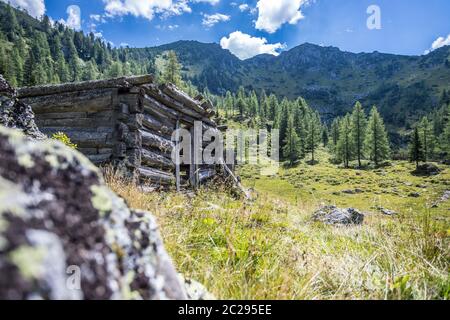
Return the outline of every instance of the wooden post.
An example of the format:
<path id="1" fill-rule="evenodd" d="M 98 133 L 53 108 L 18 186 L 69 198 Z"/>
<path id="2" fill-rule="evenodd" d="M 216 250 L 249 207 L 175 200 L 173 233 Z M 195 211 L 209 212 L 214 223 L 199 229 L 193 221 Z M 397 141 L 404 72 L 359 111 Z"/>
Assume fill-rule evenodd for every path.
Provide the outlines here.
<path id="1" fill-rule="evenodd" d="M 177 192 L 180 192 L 181 188 L 180 177 L 180 144 L 179 127 L 180 125 L 179 120 L 177 120 L 176 125 L 176 165 L 176 184 Z"/>

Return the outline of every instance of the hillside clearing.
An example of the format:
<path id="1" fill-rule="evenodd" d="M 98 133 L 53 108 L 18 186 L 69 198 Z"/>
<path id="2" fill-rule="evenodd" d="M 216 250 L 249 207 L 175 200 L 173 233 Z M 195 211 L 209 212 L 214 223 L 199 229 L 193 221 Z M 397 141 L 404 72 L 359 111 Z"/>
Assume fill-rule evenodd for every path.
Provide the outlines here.
<path id="1" fill-rule="evenodd" d="M 158 217 L 165 244 L 180 272 L 203 283 L 216 297 L 226 299 L 448 299 L 450 290 L 449 266 L 450 202 L 443 202 L 436 209 L 431 206 L 449 187 L 450 173 L 447 167 L 441 175 L 428 178 L 415 177 L 409 174 L 414 166 L 400 161 L 391 167 L 372 171 L 362 171 L 338 169 L 334 165 L 322 164 L 313 167 L 302 164 L 295 168 L 282 170 L 277 177 L 259 177 L 257 168 L 242 167 L 241 174 L 247 187 L 254 187 L 259 194 L 258 200 L 251 204 L 234 199 L 221 188 L 200 190 L 195 197 L 170 193 L 144 194 L 131 185 L 122 182 L 111 174 L 107 175 L 107 180 L 113 189 L 128 200 L 131 206 L 151 211 Z M 323 204 L 333 204 L 343 207 L 355 207 L 367 214 L 363 226 L 345 227 L 328 226 L 310 221 L 312 213 Z M 387 216 L 380 212 L 381 207 L 396 212 L 395 216 Z M 361 189 L 352 195 L 342 191 Z"/>

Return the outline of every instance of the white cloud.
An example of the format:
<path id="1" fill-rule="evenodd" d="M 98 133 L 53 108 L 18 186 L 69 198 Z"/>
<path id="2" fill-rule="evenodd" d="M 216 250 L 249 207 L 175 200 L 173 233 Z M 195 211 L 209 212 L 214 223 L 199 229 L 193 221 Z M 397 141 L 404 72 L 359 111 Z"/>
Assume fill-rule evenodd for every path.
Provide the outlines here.
<path id="1" fill-rule="evenodd" d="M 244 11 L 250 10 L 250 6 L 249 5 L 244 3 L 244 4 L 239 5 L 238 7 L 241 12 L 246 12 Z"/>
<path id="2" fill-rule="evenodd" d="M 208 15 L 210 14 L 206 14 L 202 15 L 204 16 L 202 23 L 204 26 L 208 27 L 212 27 L 216 24 L 220 22 L 225 22 L 230 20 L 232 18 L 228 15 L 226 15 L 219 13 L 215 13 L 217 14 Z"/>
<path id="3" fill-rule="evenodd" d="M 9 2 L 12 6 L 19 8 L 24 9 L 32 16 L 38 18 L 44 15 L 46 10 L 44 2 L 44 0 L 0 0 L 7 3 Z"/>
<path id="4" fill-rule="evenodd" d="M 267 39 L 263 38 L 253 37 L 240 31 L 235 31 L 228 36 L 230 37 L 223 37 L 220 42 L 221 47 L 228 50 L 242 60 L 244 60 L 260 54 L 270 54 L 275 56 L 279 55 L 279 51 L 286 48 L 286 46 L 280 43 L 272 44 L 267 44 Z"/>
<path id="5" fill-rule="evenodd" d="M 81 28 L 81 10 L 79 6 L 75 5 L 70 5 L 67 9 L 68 18 L 65 20 L 61 19 L 60 22 L 68 27 L 72 28 L 76 30 L 80 30 Z"/>
<path id="6" fill-rule="evenodd" d="M 275 33 L 284 23 L 295 24 L 300 20 L 304 18 L 301 7 L 309 3 L 309 0 L 258 0 L 257 6 L 259 14 L 256 23 L 256 29 L 266 31 L 269 33 Z"/>
<path id="7" fill-rule="evenodd" d="M 193 0 L 193 2 L 198 3 L 202 3 L 200 2 L 206 3 L 210 3 L 208 4 L 215 5 L 217 4 L 221 1 L 219 0 Z"/>
<path id="8" fill-rule="evenodd" d="M 440 37 L 435 40 L 432 44 L 431 48 L 430 49 L 425 51 L 425 54 L 427 54 L 437 49 L 445 46 L 450 45 L 450 33 L 446 38 L 444 37 Z"/>
<path id="9" fill-rule="evenodd" d="M 188 4 L 188 0 L 102 0 L 105 4 L 105 12 L 109 17 L 131 15 L 138 17 L 143 17 L 149 20 L 152 20 L 156 14 L 161 14 L 161 16 L 166 17 L 174 15 L 180 15 L 186 12 L 189 13 L 192 11 Z"/>

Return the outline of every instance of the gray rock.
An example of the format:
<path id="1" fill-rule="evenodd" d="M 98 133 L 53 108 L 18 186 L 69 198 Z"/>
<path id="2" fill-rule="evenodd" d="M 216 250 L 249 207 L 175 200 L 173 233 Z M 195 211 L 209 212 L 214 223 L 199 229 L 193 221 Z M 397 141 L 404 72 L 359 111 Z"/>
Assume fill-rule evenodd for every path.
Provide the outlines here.
<path id="1" fill-rule="evenodd" d="M 18 100 L 16 90 L 11 87 L 0 73 L 0 125 L 21 130 L 29 137 L 33 139 L 44 139 L 47 137 L 42 133 L 40 132 L 34 120 L 34 114 L 30 106 L 26 105 Z"/>
<path id="2" fill-rule="evenodd" d="M 341 209 L 334 206 L 325 206 L 320 209 L 313 214 L 313 220 L 323 222 L 323 223 L 336 225 L 337 224 L 345 225 L 349 225 L 353 224 L 358 225 L 362 224 L 364 220 L 364 215 L 357 210 L 353 208 Z"/>
<path id="3" fill-rule="evenodd" d="M 431 163 L 426 163 L 418 166 L 414 172 L 413 170 L 413 174 L 419 176 L 432 176 L 437 175 L 441 173 L 441 169 L 436 165 Z"/>
<path id="4" fill-rule="evenodd" d="M 129 209 L 124 200 L 115 195 L 105 184 L 99 170 L 81 154 L 54 140 L 39 141 L 31 140 L 18 131 L 0 126 L 0 299 L 162 299 L 186 299 L 187 294 L 163 246 L 154 218 L 148 213 Z M 74 292 L 66 285 L 70 279 L 69 267 L 80 268 L 80 290 Z"/>

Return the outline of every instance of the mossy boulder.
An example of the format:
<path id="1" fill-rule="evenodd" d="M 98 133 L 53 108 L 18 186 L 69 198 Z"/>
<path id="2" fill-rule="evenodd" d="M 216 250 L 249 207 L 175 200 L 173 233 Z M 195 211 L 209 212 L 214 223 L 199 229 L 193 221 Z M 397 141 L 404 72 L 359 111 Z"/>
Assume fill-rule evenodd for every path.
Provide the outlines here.
<path id="1" fill-rule="evenodd" d="M 39 141 L 27 139 L 21 132 L 0 126 L 0 299 L 184 299 L 188 297 L 185 288 L 164 248 L 154 219 L 150 213 L 132 210 L 106 186 L 99 170 L 82 155 L 57 141 L 49 140 Z M 77 287 L 77 274 L 79 278 L 79 287 Z"/>

